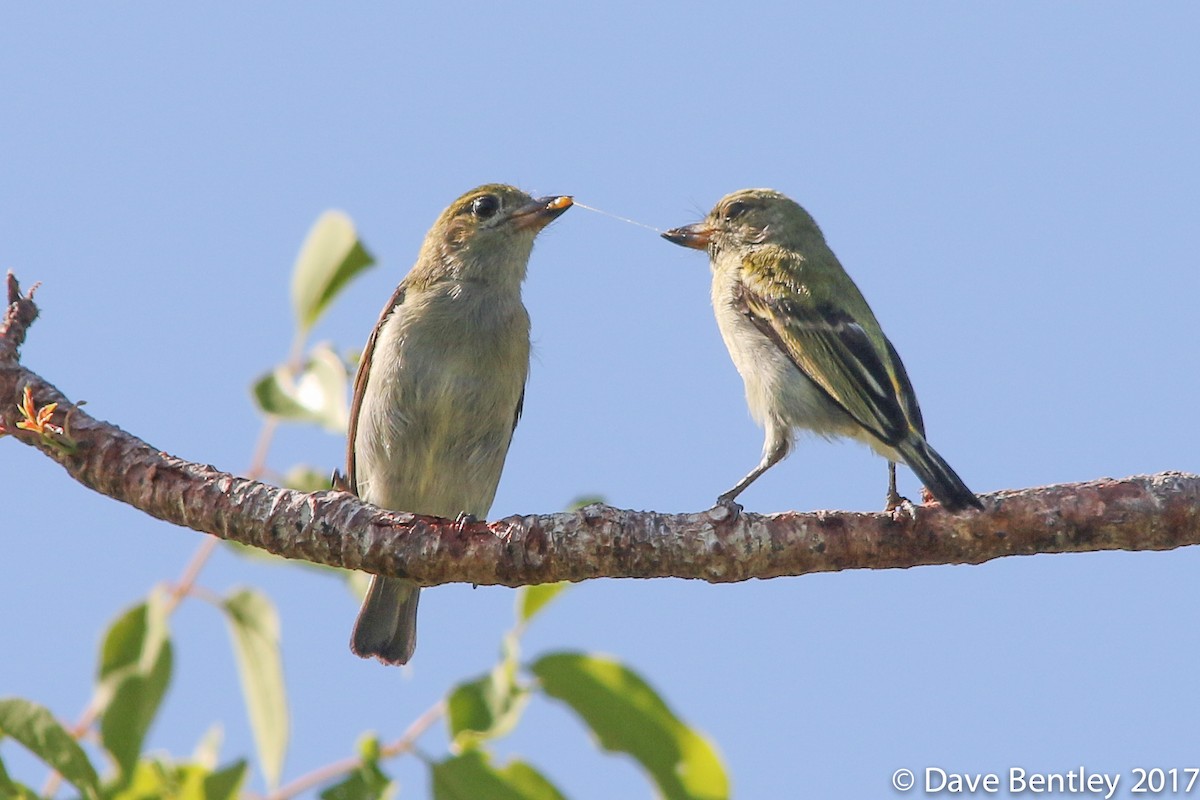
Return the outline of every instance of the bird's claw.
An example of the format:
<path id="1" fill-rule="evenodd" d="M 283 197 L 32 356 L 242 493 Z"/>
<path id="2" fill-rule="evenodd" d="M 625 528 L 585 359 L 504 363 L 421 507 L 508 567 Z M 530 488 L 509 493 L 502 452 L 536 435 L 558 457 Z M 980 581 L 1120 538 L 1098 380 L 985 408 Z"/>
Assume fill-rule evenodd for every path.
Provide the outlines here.
<path id="1" fill-rule="evenodd" d="M 911 517 L 915 517 L 917 506 L 909 499 L 897 493 L 889 493 L 884 512 L 894 516 L 898 513 L 902 514 L 906 514 Z"/>
<path id="2" fill-rule="evenodd" d="M 888 493 L 886 497 L 885 507 L 884 512 L 891 512 L 903 506 L 909 506 L 913 505 L 912 501 L 893 490 Z"/>
<path id="3" fill-rule="evenodd" d="M 727 517 L 730 522 L 735 521 L 739 518 L 743 511 L 743 506 L 727 495 L 722 495 L 717 498 L 713 510 L 721 509 L 725 512 L 719 519 L 723 519 Z"/>

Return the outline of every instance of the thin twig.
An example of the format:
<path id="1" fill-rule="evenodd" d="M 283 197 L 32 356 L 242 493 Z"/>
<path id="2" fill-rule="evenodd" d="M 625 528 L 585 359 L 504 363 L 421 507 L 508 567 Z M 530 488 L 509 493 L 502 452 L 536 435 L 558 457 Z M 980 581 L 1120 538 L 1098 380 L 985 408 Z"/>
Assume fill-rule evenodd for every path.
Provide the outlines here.
<path id="1" fill-rule="evenodd" d="M 348 757 L 321 767 L 297 779 L 267 796 L 265 800 L 286 800 L 362 767 L 365 763 L 361 757 Z M 397 757 L 411 750 L 420 736 L 445 713 L 446 708 L 444 700 L 440 700 L 414 720 L 398 740 L 380 748 L 380 760 Z"/>
<path id="2" fill-rule="evenodd" d="M 217 537 L 207 536 L 201 543 L 189 561 L 179 579 L 171 588 L 165 606 L 167 615 L 173 613 L 183 598 L 191 592 L 200 573 L 215 551 L 220 541 Z"/>
<path id="3" fill-rule="evenodd" d="M 278 418 L 273 415 L 267 415 L 259 434 L 253 453 L 250 466 L 245 477 L 256 480 L 260 479 L 266 471 L 266 463 L 269 450 L 278 427 Z"/>

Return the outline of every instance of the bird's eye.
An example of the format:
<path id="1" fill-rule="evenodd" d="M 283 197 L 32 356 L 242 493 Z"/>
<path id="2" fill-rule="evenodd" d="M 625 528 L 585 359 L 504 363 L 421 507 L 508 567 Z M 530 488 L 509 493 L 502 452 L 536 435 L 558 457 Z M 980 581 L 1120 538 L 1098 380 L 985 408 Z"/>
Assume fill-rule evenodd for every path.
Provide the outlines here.
<path id="1" fill-rule="evenodd" d="M 498 198 L 494 195 L 489 194 L 477 198 L 472 201 L 471 208 L 472 213 L 477 217 L 481 219 L 486 219 L 492 217 L 499 210 L 500 202 Z"/>
<path id="2" fill-rule="evenodd" d="M 738 201 L 730 204 L 725 211 L 725 220 L 732 221 L 739 217 L 747 211 L 748 207 L 746 203 Z"/>

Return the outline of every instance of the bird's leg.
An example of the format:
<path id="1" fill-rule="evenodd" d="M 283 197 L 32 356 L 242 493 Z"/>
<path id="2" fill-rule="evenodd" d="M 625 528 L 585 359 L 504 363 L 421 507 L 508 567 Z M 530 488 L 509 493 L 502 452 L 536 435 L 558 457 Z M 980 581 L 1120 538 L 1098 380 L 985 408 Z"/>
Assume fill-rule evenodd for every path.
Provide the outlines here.
<path id="1" fill-rule="evenodd" d="M 911 501 L 899 494 L 897 489 L 896 464 L 894 461 L 888 460 L 889 478 L 889 483 L 884 512 L 890 512 L 906 504 L 911 505 Z"/>
<path id="2" fill-rule="evenodd" d="M 734 506 L 736 497 L 765 472 L 784 458 L 789 452 L 791 445 L 790 430 L 780 436 L 778 432 L 769 429 L 762 458 L 759 464 L 730 490 L 720 495 L 717 500 L 717 505 Z"/>

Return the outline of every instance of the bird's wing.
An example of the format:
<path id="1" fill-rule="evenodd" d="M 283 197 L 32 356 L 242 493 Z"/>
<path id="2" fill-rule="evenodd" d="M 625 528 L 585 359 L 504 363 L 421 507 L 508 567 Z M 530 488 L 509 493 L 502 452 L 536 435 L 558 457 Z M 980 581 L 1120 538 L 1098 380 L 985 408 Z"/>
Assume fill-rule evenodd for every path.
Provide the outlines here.
<path id="1" fill-rule="evenodd" d="M 525 395 L 525 388 L 523 385 L 515 410 L 512 428 L 512 431 L 515 431 L 523 412 L 523 406 Z M 511 431 L 510 433 L 510 443 L 511 441 Z"/>
<path id="2" fill-rule="evenodd" d="M 346 478 L 350 493 L 358 494 L 356 475 L 355 442 L 360 412 L 368 381 L 369 366 L 372 362 L 376 342 L 385 322 L 405 300 L 406 284 L 401 282 L 383 309 L 377 322 L 373 329 L 361 354 L 355 378 L 352 398 L 349 413 L 349 422 L 347 435 Z"/>
<path id="3" fill-rule="evenodd" d="M 916 395 L 899 355 L 894 348 L 891 342 L 884 337 L 888 353 L 888 363 L 892 365 L 891 370 L 895 376 L 900 402 L 910 425 L 924 437 L 925 431 L 922 414 L 917 401 Z"/>
<path id="4" fill-rule="evenodd" d="M 743 271 L 735 303 L 757 328 L 780 348 L 799 369 L 855 420 L 885 444 L 894 445 L 913 429 L 923 433 L 921 416 L 910 382 L 895 350 L 883 335 L 874 319 L 860 320 L 830 303 L 781 285 L 779 276 L 792 271 L 756 269 L 749 264 Z"/>

